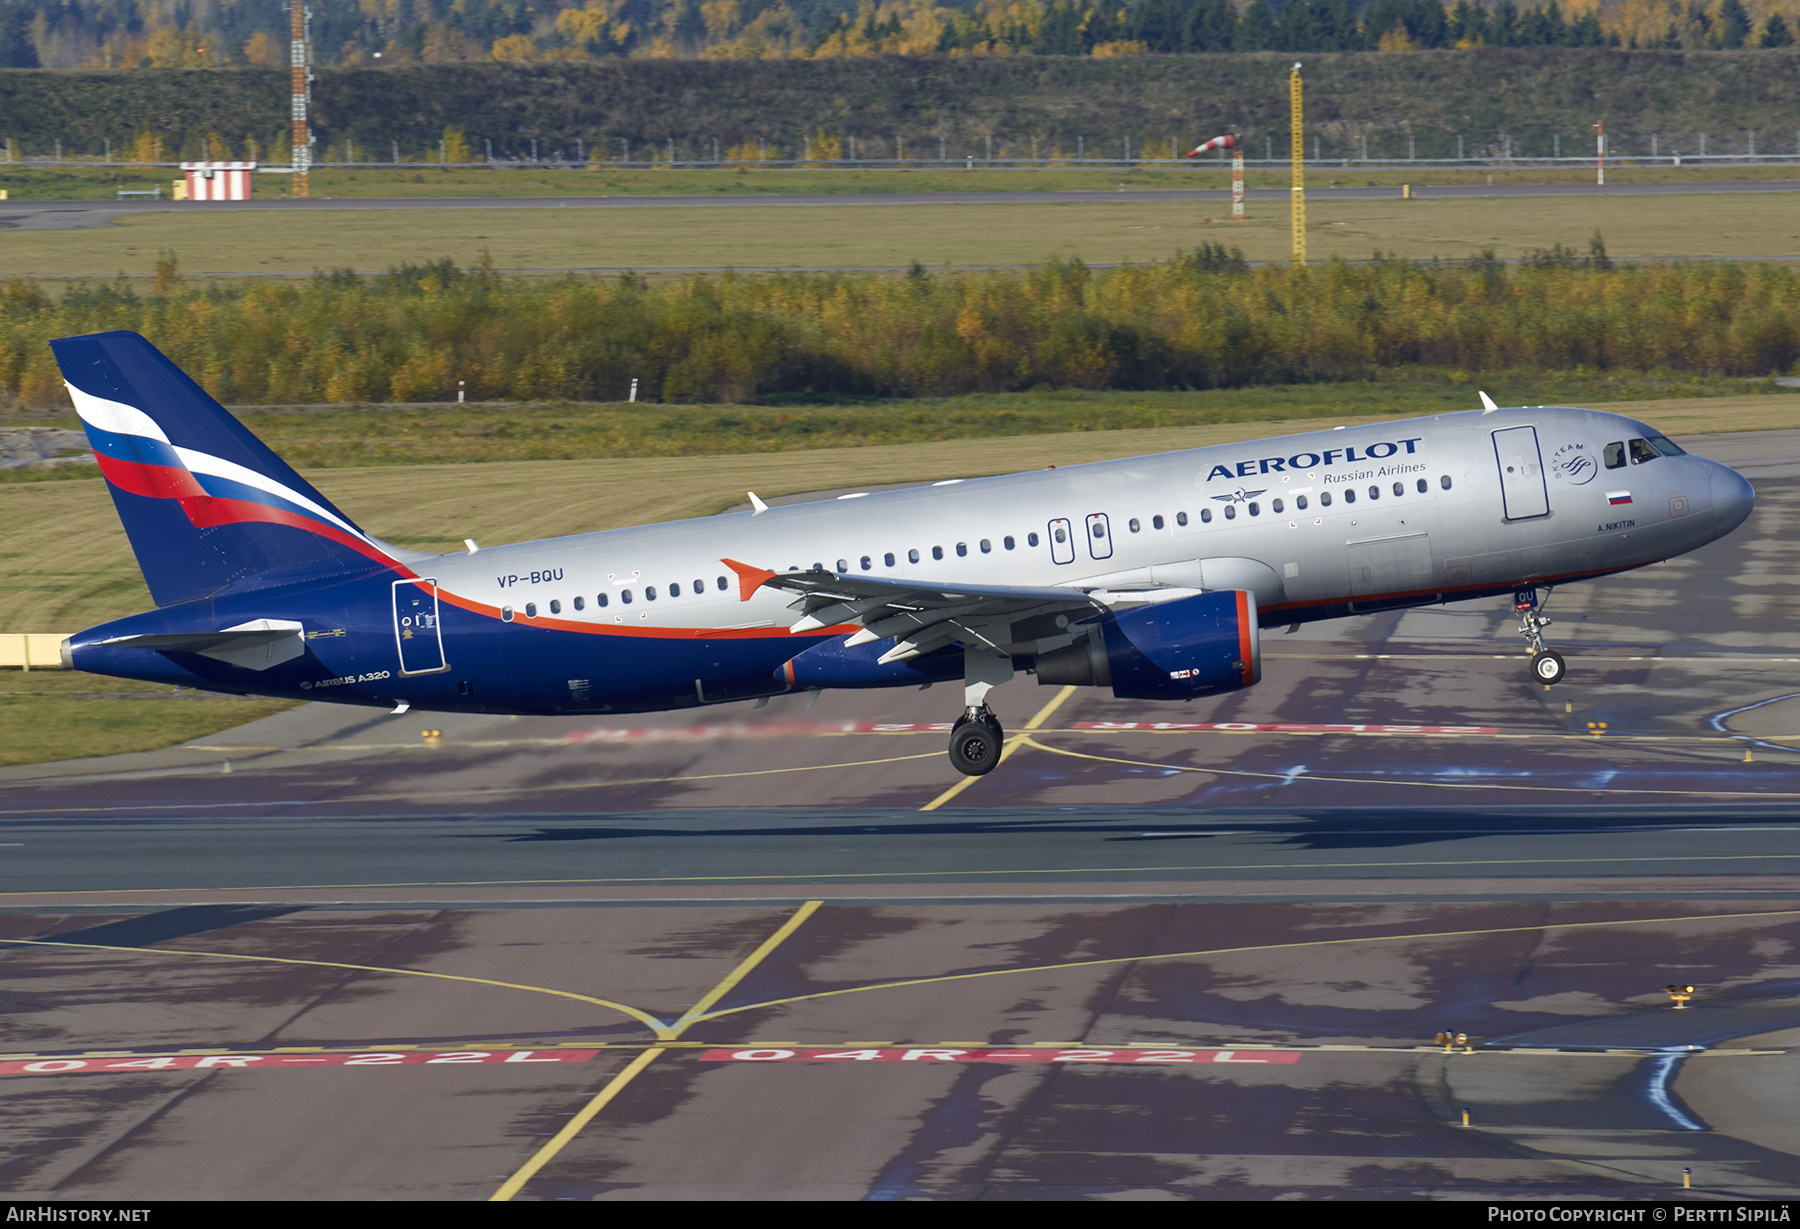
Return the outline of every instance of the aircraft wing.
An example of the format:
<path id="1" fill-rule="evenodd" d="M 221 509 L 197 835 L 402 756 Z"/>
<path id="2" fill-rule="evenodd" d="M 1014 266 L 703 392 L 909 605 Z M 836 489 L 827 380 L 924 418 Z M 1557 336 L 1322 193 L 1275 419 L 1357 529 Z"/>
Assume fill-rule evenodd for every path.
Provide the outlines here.
<path id="1" fill-rule="evenodd" d="M 836 573 L 820 570 L 776 574 L 726 560 L 746 580 L 746 593 L 763 586 L 796 595 L 789 608 L 799 614 L 789 631 L 801 633 L 849 623 L 861 628 L 844 642 L 847 648 L 893 637 L 896 644 L 879 659 L 882 664 L 910 659 L 957 641 L 1004 653 L 1037 652 L 1039 646 L 1020 643 L 1014 633 L 1015 624 L 1041 615 L 1067 614 L 1071 623 L 1106 609 L 1107 603 L 1077 588 L 974 585 Z"/>

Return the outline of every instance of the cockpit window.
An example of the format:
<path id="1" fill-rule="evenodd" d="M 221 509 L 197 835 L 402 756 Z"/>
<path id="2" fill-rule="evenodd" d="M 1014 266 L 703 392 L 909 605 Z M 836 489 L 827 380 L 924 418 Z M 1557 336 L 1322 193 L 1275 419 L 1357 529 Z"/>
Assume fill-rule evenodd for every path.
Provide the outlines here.
<path id="1" fill-rule="evenodd" d="M 1626 464 L 1625 446 L 1623 441 L 1616 441 L 1606 445 L 1604 449 L 1604 463 L 1606 468 L 1611 469 L 1623 468 Z"/>
<path id="2" fill-rule="evenodd" d="M 1648 441 L 1662 456 L 1673 456 L 1686 455 L 1684 451 L 1667 438 L 1660 435 L 1653 434 L 1648 437 Z"/>
<path id="3" fill-rule="evenodd" d="M 1658 458 L 1661 454 L 1644 439 L 1633 438 L 1628 441 L 1631 464 L 1638 464 L 1644 463 Z"/>

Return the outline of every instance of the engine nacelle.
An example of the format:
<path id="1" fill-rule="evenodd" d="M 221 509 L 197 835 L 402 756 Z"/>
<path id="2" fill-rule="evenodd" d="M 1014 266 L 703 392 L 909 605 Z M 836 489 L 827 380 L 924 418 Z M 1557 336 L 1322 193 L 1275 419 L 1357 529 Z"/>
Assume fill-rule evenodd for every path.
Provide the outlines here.
<path id="1" fill-rule="evenodd" d="M 1065 648 L 1037 656 L 1035 667 L 1039 684 L 1111 686 L 1116 697 L 1132 699 L 1181 700 L 1242 689 L 1260 681 L 1260 649 L 1255 595 L 1245 590 L 1224 590 L 1112 612 L 1100 619 L 1097 632 Z"/>

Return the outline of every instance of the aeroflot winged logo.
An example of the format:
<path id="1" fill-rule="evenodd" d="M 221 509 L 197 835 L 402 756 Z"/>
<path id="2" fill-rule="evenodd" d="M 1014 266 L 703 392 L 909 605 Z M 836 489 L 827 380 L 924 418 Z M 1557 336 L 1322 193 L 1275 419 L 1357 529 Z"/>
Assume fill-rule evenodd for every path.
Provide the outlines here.
<path id="1" fill-rule="evenodd" d="M 203 528 L 234 523 L 259 522 L 285 525 L 319 534 L 383 563 L 394 562 L 351 523 L 302 493 L 248 467 L 197 450 L 175 446 L 151 416 L 130 405 L 103 398 L 66 384 L 91 441 L 102 473 L 113 486 L 135 495 L 176 500 L 195 527 Z"/>
<path id="2" fill-rule="evenodd" d="M 1217 478 L 1232 480 L 1266 474 L 1327 468 L 1342 464 L 1360 464 L 1387 459 L 1399 455 L 1413 455 L 1423 436 L 1395 441 L 1385 441 L 1363 446 L 1354 446 L 1299 453 L 1285 457 L 1265 457 L 1237 462 L 1234 467 L 1216 463 L 1207 474 L 1208 483 Z M 1249 492 L 1253 496 L 1262 492 Z"/>
<path id="3" fill-rule="evenodd" d="M 1266 488 L 1252 491 L 1247 491 L 1240 487 L 1235 491 L 1229 494 L 1212 496 L 1213 500 L 1228 503 L 1245 503 L 1265 493 Z"/>

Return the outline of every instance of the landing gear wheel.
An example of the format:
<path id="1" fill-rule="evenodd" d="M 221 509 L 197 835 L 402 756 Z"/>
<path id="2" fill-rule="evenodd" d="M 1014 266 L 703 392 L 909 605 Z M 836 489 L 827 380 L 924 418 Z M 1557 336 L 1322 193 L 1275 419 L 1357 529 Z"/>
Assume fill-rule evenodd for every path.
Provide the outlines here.
<path id="1" fill-rule="evenodd" d="M 1554 684 L 1562 680 L 1566 674 L 1566 665 L 1562 656 L 1551 650 L 1542 650 L 1531 657 L 1531 670 L 1534 678 L 1537 682 L 1546 686 Z"/>
<path id="2" fill-rule="evenodd" d="M 977 718 L 965 718 L 952 732 L 949 749 L 950 762 L 960 772 L 969 776 L 980 776 L 988 773 L 998 764 L 1003 744 L 1003 739 L 997 723 Z"/>

